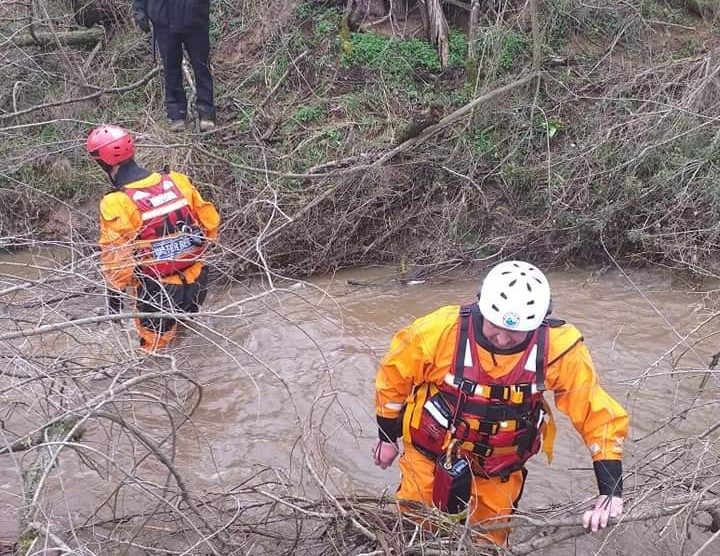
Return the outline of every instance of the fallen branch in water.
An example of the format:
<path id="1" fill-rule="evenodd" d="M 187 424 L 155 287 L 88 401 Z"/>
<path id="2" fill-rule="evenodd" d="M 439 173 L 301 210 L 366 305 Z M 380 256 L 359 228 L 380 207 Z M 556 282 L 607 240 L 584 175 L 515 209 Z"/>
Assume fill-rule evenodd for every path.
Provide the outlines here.
<path id="1" fill-rule="evenodd" d="M 524 516 L 514 516 L 513 521 L 518 520 L 519 522 L 513 524 L 513 528 L 525 528 L 532 527 L 545 532 L 542 536 L 536 535 L 529 541 L 514 545 L 510 549 L 510 553 L 514 556 L 523 556 L 544 548 L 557 544 L 562 541 L 589 533 L 582 525 L 582 519 L 578 517 L 563 518 L 550 520 L 545 520 Z M 698 497 L 688 496 L 685 502 L 676 502 L 660 508 L 643 508 L 631 511 L 617 518 L 611 518 L 608 525 L 609 528 L 629 523 L 648 521 L 677 514 L 683 511 L 688 510 L 695 512 L 705 511 L 710 512 L 720 508 L 720 499 L 698 500 Z M 566 530 L 551 533 L 547 533 L 547 529 L 564 529 Z M 496 530 L 503 527 L 496 525 Z"/>
<path id="2" fill-rule="evenodd" d="M 80 440 L 85 432 L 83 428 L 73 429 L 78 420 L 77 418 L 68 417 L 60 420 L 45 428 L 33 436 L 26 436 L 13 442 L 13 443 L 0 449 L 0 455 L 19 452 L 28 450 L 59 438 L 62 432 L 71 432 L 71 435 L 65 440 L 76 442 Z"/>
<path id="3" fill-rule="evenodd" d="M 24 556 L 35 553 L 36 544 L 40 539 L 40 535 L 45 533 L 44 527 L 42 532 L 35 522 L 37 511 L 38 494 L 48 470 L 54 465 L 58 455 L 65 443 L 81 438 L 83 434 L 83 428 L 78 426 L 79 418 L 69 417 L 57 421 L 46 427 L 35 438 L 27 437 L 19 441 L 26 444 L 22 450 L 27 450 L 33 448 L 40 448 L 34 451 L 35 459 L 29 466 L 22 469 L 22 488 L 23 504 L 19 511 L 18 521 L 20 534 L 17 543 L 16 551 L 17 556 Z M 11 451 L 20 451 L 4 449 L 1 453 L 7 453 Z M 59 444 L 53 449 L 53 444 Z"/>

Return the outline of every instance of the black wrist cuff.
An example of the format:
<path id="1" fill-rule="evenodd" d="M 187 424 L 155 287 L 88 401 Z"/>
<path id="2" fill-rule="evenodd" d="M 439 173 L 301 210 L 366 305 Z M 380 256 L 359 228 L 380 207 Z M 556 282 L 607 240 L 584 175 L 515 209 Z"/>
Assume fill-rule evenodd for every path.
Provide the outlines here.
<path id="1" fill-rule="evenodd" d="M 401 436 L 401 430 L 402 424 L 400 416 L 394 419 L 377 416 L 377 420 L 379 433 L 379 439 L 386 442 L 396 442 L 398 437 Z"/>
<path id="2" fill-rule="evenodd" d="M 621 497 L 623 488 L 622 479 L 622 460 L 599 460 L 593 462 L 593 465 L 597 481 L 599 494 L 602 495 Z"/>

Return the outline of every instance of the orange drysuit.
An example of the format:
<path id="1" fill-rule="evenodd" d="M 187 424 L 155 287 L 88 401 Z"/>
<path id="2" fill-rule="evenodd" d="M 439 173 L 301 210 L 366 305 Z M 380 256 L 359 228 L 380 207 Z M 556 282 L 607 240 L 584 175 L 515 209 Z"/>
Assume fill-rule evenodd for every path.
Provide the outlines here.
<path id="1" fill-rule="evenodd" d="M 199 261 L 181 272 L 158 279 L 150 279 L 135 272 L 134 243 L 143 224 L 141 212 L 127 194 L 121 190 L 116 190 L 104 196 L 100 204 L 100 238 L 102 273 L 109 288 L 120 292 L 132 287 L 137 300 L 135 309 L 139 312 L 196 312 L 206 295 L 207 271 L 203 262 Z M 207 240 L 216 240 L 220 221 L 219 215 L 213 204 L 205 201 L 186 175 L 170 171 L 169 176 L 186 200 Z M 140 337 L 141 345 L 150 350 L 167 346 L 175 336 L 176 320 L 167 318 L 135 318 L 135 325 Z M 125 174 L 135 177 L 144 176 L 128 183 L 115 184 L 135 190 L 154 186 L 160 178 L 159 173 L 150 173 L 135 165 Z"/>
<path id="2" fill-rule="evenodd" d="M 626 411 L 600 386 L 588 351 L 579 332 L 572 325 L 564 324 L 548 334 L 549 354 L 545 380 L 546 388 L 554 392 L 556 406 L 569 417 L 577 431 L 582 435 L 595 463 L 621 459 L 629 420 Z M 395 335 L 377 373 L 376 380 L 376 411 L 379 423 L 400 423 L 402 408 L 413 405 L 415 393 L 423 390 L 417 386 L 430 383 L 440 385 L 450 371 L 455 353 L 459 329 L 459 305 L 445 307 L 418 319 Z M 471 522 L 476 523 L 492 518 L 510 515 L 514 510 L 522 492 L 526 470 L 520 469 L 505 477 L 488 477 L 474 476 L 470 500 Z M 407 420 L 403 425 L 404 452 L 400 459 L 401 483 L 396 495 L 399 500 L 414 500 L 431 506 L 435 462 L 411 445 Z M 517 353 L 501 353 L 484 348 L 476 342 L 474 346 L 482 367 L 494 380 L 508 374 L 519 360 L 523 348 L 518 348 Z M 488 532 L 487 537 L 497 544 L 506 544 L 509 531 L 504 529 Z M 381 424 L 381 438 L 386 433 Z"/>

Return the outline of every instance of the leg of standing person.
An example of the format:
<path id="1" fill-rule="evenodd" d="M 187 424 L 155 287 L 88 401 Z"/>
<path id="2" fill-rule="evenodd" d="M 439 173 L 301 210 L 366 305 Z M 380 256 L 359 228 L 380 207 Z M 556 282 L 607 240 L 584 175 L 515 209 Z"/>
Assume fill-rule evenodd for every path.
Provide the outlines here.
<path id="1" fill-rule="evenodd" d="M 184 88 L 182 66 L 183 55 L 182 42 L 182 35 L 171 32 L 168 26 L 155 26 L 154 30 L 155 38 L 162 59 L 164 75 L 166 112 L 169 119 L 174 122 L 185 121 L 187 114 L 187 101 Z"/>
<path id="2" fill-rule="evenodd" d="M 209 274 L 208 266 L 203 266 L 197 279 L 194 283 L 186 285 L 185 294 L 179 309 L 188 314 L 197 313 L 204 302 L 207 295 L 207 286 Z"/>
<path id="3" fill-rule="evenodd" d="M 193 69 L 196 81 L 197 101 L 197 109 L 199 117 L 203 120 L 215 121 L 216 113 L 214 102 L 213 79 L 209 65 L 210 46 L 209 35 L 209 30 L 200 28 L 187 31 L 182 34 L 183 41 Z"/>
<path id="4" fill-rule="evenodd" d="M 472 513 L 470 521 L 473 525 L 480 524 L 495 527 L 504 523 L 515 510 L 524 486 L 526 471 L 522 469 L 511 474 L 504 480 L 500 477 L 485 478 L 474 476 L 470 504 Z M 410 445 L 405 447 L 399 463 L 401 474 L 401 483 L 396 495 L 402 509 L 402 500 L 410 500 L 422 503 L 427 506 L 433 506 L 433 485 L 435 470 L 435 462 L 418 451 Z M 506 546 L 510 530 L 505 527 L 473 536 L 477 544 L 495 544 L 499 546 Z"/>
<path id="5" fill-rule="evenodd" d="M 471 522 L 493 528 L 485 533 L 478 535 L 479 539 L 488 540 L 499 546 L 507 546 L 510 529 L 498 527 L 508 522 L 508 517 L 514 513 L 521 498 L 527 472 L 524 468 L 512 473 L 504 479 L 500 477 L 483 478 L 475 476 L 474 480 L 471 500 L 472 508 Z"/>
<path id="6" fill-rule="evenodd" d="M 148 313 L 163 312 L 175 312 L 174 297 L 181 286 L 168 285 L 149 278 L 143 278 L 138 281 L 137 292 L 137 301 L 136 308 L 138 312 Z M 160 317 L 141 317 L 133 320 L 140 339 L 140 344 L 142 348 L 150 352 L 168 346 L 176 336 L 177 322 L 174 318 Z"/>
<path id="7" fill-rule="evenodd" d="M 433 489 L 434 469 L 435 465 L 434 461 L 419 452 L 411 445 L 406 445 L 399 461 L 399 465 L 401 474 L 401 482 L 396 494 L 397 500 L 410 500 L 422 503 L 427 506 L 433 506 Z"/>

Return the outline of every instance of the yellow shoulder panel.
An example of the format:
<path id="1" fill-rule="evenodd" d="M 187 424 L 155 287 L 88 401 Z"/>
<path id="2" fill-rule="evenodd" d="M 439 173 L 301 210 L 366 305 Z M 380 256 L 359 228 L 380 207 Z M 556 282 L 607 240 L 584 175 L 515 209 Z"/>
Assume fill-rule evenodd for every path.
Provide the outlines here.
<path id="1" fill-rule="evenodd" d="M 123 191 L 115 191 L 105 195 L 101 200 L 100 205 L 100 214 L 103 220 L 111 223 L 119 218 L 127 220 L 129 214 L 137 209 L 131 199 Z"/>
<path id="2" fill-rule="evenodd" d="M 548 329 L 550 342 L 549 351 L 548 364 L 551 364 L 561 357 L 583 339 L 582 333 L 573 325 L 567 323 L 557 327 L 551 327 Z"/>
<path id="3" fill-rule="evenodd" d="M 183 195 L 187 197 L 192 197 L 192 185 L 188 177 L 184 174 L 175 171 L 171 171 L 169 174 L 171 178 L 176 185 L 180 190 Z"/>

